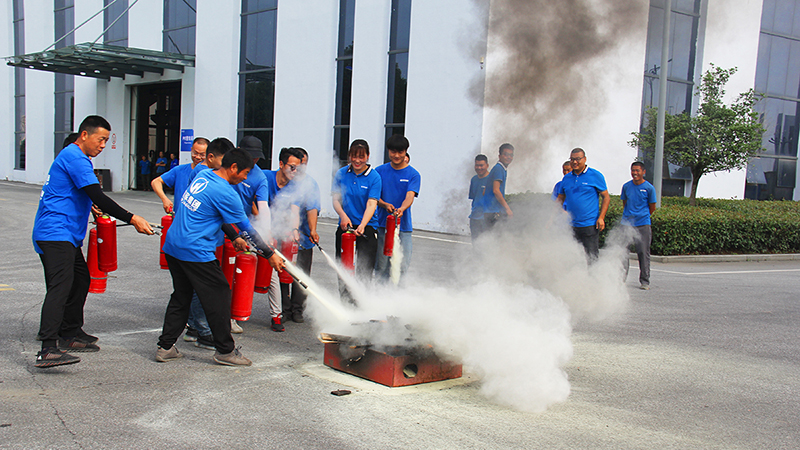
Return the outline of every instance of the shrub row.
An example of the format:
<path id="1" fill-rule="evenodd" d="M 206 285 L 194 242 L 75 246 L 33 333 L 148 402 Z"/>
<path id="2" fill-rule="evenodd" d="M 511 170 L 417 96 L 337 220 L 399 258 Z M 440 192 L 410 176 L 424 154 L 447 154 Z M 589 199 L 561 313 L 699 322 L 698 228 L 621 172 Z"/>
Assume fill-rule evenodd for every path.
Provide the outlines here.
<path id="1" fill-rule="evenodd" d="M 676 197 L 663 197 L 661 207 L 652 216 L 653 239 L 650 252 L 655 255 L 794 253 L 800 253 L 800 202 L 787 201 L 728 200 L 699 198 L 695 207 L 688 206 L 688 198 Z M 601 246 L 609 229 L 619 224 L 623 208 L 619 196 L 613 196 L 606 218 L 607 229 L 601 235 Z M 536 194 L 517 194 L 515 203 Z"/>

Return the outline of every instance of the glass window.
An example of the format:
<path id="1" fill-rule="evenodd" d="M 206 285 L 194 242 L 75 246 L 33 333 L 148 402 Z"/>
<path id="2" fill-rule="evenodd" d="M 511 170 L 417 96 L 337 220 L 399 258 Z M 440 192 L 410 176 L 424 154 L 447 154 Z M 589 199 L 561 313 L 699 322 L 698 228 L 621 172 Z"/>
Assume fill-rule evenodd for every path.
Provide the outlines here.
<path id="1" fill-rule="evenodd" d="M 26 166 L 25 137 L 25 118 L 26 114 L 25 93 L 25 69 L 17 67 L 14 70 L 15 94 L 14 92 L 15 108 L 15 147 L 14 168 L 20 170 L 24 170 Z M 14 18 L 13 22 L 14 34 L 14 50 L 16 55 L 20 55 L 24 54 L 24 19 L 23 0 L 13 0 L 13 5 Z"/>
<path id="2" fill-rule="evenodd" d="M 107 30 L 104 35 L 104 43 L 109 44 L 128 47 L 128 16 L 126 10 L 128 7 L 128 0 L 104 0 L 104 6 L 108 6 L 104 11 L 104 30 Z M 111 26 L 112 22 L 115 25 Z"/>
<path id="3" fill-rule="evenodd" d="M 405 128 L 405 120 L 409 47 L 411 16 L 411 0 L 392 0 L 392 8 L 390 38 L 386 123 L 386 138 L 394 134 L 404 134 Z M 384 162 L 388 162 L 388 151 L 384 150 Z"/>
<path id="4" fill-rule="evenodd" d="M 337 58 L 337 81 L 334 124 L 334 140 L 333 144 L 334 152 L 339 158 L 340 166 L 346 165 L 348 160 L 349 140 L 350 132 L 349 132 L 351 109 L 353 62 L 354 30 L 355 0 L 340 0 L 339 35 Z"/>
<path id="5" fill-rule="evenodd" d="M 195 55 L 196 19 L 196 0 L 164 0 L 163 51 L 191 55 Z"/>
<path id="6" fill-rule="evenodd" d="M 242 12 L 239 101 L 237 140 L 246 135 L 252 135 L 261 139 L 266 161 L 261 164 L 262 168 L 270 168 L 272 156 L 272 142 L 275 83 L 275 67 L 277 0 L 244 0 L 242 4 Z"/>
<path id="7" fill-rule="evenodd" d="M 408 50 L 409 46 L 410 34 L 411 4 L 411 0 L 393 0 L 392 3 L 391 29 L 390 44 L 390 50 Z"/>

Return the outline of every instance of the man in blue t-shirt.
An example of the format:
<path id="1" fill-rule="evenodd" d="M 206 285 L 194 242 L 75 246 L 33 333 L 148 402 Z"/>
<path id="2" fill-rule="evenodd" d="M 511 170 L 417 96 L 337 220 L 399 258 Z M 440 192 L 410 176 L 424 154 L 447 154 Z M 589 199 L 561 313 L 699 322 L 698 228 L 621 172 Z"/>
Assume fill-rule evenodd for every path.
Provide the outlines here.
<path id="1" fill-rule="evenodd" d="M 167 305 L 162 332 L 159 338 L 155 359 L 160 363 L 177 359 L 183 356 L 174 345 L 184 329 L 188 317 L 193 292 L 196 292 L 205 312 L 212 333 L 215 348 L 214 361 L 222 365 L 249 366 L 252 362 L 243 356 L 235 346 L 231 333 L 230 311 L 231 305 L 231 289 L 215 256 L 220 231 L 225 230 L 237 250 L 247 249 L 247 241 L 225 224 L 234 224 L 245 234 L 250 237 L 257 247 L 267 255 L 269 263 L 278 271 L 283 270 L 284 262 L 261 239 L 259 235 L 252 227 L 242 209 L 239 196 L 231 186 L 239 183 L 245 179 L 253 164 L 251 157 L 242 150 L 235 149 L 227 151 L 218 169 L 204 171 L 198 174 L 179 200 L 181 204 L 165 240 L 163 248 L 173 281 L 174 290 Z M 212 141 L 208 149 L 215 147 Z"/>
<path id="2" fill-rule="evenodd" d="M 471 178 L 469 189 L 468 198 L 472 200 L 471 211 L 469 216 L 471 237 L 474 244 L 475 239 L 485 230 L 484 221 L 483 200 L 489 180 L 488 163 L 488 158 L 484 154 L 480 154 L 475 157 L 474 168 L 476 175 Z"/>
<path id="3" fill-rule="evenodd" d="M 571 166 L 571 161 L 567 161 L 562 164 L 562 178 L 570 172 L 572 171 Z M 560 188 L 562 181 L 556 183 L 552 192 L 552 200 L 557 201 Z M 562 207 L 565 211 L 568 209 L 565 201 L 562 205 Z"/>
<path id="4" fill-rule="evenodd" d="M 308 154 L 306 150 L 299 147 L 294 147 L 304 155 L 291 182 L 290 195 L 294 204 L 298 205 L 300 222 L 299 231 L 299 247 L 296 259 L 296 265 L 306 273 L 310 275 L 313 257 L 313 248 L 319 241 L 319 236 L 317 232 L 317 220 L 320 207 L 320 192 L 317 182 L 306 173 L 308 161 Z M 284 323 L 291 320 L 297 323 L 304 323 L 303 315 L 307 296 L 306 290 L 300 287 L 296 281 L 290 284 L 281 282 L 282 312 L 282 318 Z"/>
<path id="5" fill-rule="evenodd" d="M 156 171 L 156 175 L 159 176 L 166 172 L 168 169 L 168 164 L 167 160 L 164 156 L 164 152 L 160 151 L 155 165 Z"/>
<path id="6" fill-rule="evenodd" d="M 655 211 L 657 200 L 654 186 L 643 178 L 646 172 L 643 163 L 637 161 L 631 164 L 631 174 L 632 180 L 625 183 L 622 188 L 621 197 L 624 207 L 622 221 L 623 225 L 635 227 L 636 233 L 634 243 L 639 262 L 640 272 L 639 280 L 641 289 L 648 290 L 650 283 L 650 246 L 652 237 L 651 224 L 651 214 Z"/>
<path id="7" fill-rule="evenodd" d="M 483 197 L 484 221 L 484 226 L 486 230 L 491 229 L 499 220 L 509 218 L 513 216 L 513 212 L 505 200 L 505 192 L 507 177 L 507 172 L 509 165 L 513 162 L 515 148 L 509 143 L 503 143 L 499 149 L 499 161 L 492 169 L 488 176 L 489 178 L 486 191 Z"/>
<path id="8" fill-rule="evenodd" d="M 146 191 L 149 190 L 150 183 L 151 165 L 146 155 L 143 154 L 138 162 L 138 189 Z"/>
<path id="9" fill-rule="evenodd" d="M 378 201 L 377 215 L 378 219 L 377 250 L 376 257 L 375 276 L 386 280 L 390 279 L 390 271 L 391 265 L 395 264 L 396 256 L 389 257 L 384 254 L 384 248 L 387 218 L 391 213 L 396 217 L 396 226 L 399 230 L 399 243 L 402 249 L 402 261 L 400 265 L 400 278 L 404 276 L 408 269 L 413 249 L 412 242 L 412 233 L 413 229 L 411 211 L 411 207 L 420 190 L 421 178 L 419 172 L 406 162 L 406 156 L 409 145 L 409 141 L 403 135 L 391 135 L 387 140 L 386 145 L 390 162 L 379 166 L 375 170 L 381 176 L 381 195 Z M 395 282 L 399 283 L 399 278 Z"/>
<path id="10" fill-rule="evenodd" d="M 599 234 L 605 227 L 604 219 L 610 203 L 610 198 L 604 177 L 600 172 L 586 165 L 587 158 L 583 149 L 576 148 L 571 151 L 570 159 L 572 171 L 565 175 L 559 188 L 558 201 L 567 205 L 567 211 L 572 217 L 573 234 L 582 245 L 591 263 L 599 257 Z"/>
<path id="11" fill-rule="evenodd" d="M 87 116 L 80 125 L 78 139 L 62 150 L 51 165 L 47 179 L 42 189 L 32 232 L 33 245 L 43 265 L 47 291 L 42 307 L 39 335 L 43 349 L 37 354 L 35 366 L 43 368 L 80 362 L 79 358 L 65 352 L 99 352 L 98 338 L 83 331 L 84 307 L 90 283 L 89 271 L 81 249 L 86 234 L 89 215 L 94 206 L 108 214 L 133 225 L 139 233 L 152 235 L 153 231 L 146 219 L 125 210 L 103 193 L 94 174 L 91 158 L 98 156 L 104 150 L 112 126 L 101 116 Z"/>
<path id="12" fill-rule="evenodd" d="M 340 169 L 334 177 L 331 190 L 333 206 L 339 217 L 339 225 L 336 232 L 336 258 L 341 259 L 341 235 L 351 229 L 356 235 L 356 249 L 357 255 L 355 272 L 362 281 L 367 282 L 372 279 L 377 249 L 377 202 L 381 195 L 381 177 L 367 162 L 369 158 L 369 146 L 366 140 L 356 139 L 351 143 L 348 153 L 350 164 Z M 340 295 L 350 301 L 353 300 L 343 283 L 339 280 Z"/>

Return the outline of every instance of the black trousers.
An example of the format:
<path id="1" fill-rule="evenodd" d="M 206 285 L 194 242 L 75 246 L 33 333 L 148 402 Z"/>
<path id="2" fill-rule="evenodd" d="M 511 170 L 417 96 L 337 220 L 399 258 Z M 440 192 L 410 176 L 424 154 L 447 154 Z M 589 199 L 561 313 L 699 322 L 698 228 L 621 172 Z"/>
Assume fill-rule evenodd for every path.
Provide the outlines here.
<path id="1" fill-rule="evenodd" d="M 84 307 L 90 284 L 89 272 L 80 247 L 75 247 L 72 243 L 65 241 L 37 241 L 37 244 L 43 252 L 40 256 L 44 271 L 47 292 L 42 306 L 39 332 L 42 338 L 42 348 L 56 346 L 59 337 L 68 339 L 76 336 L 84 324 Z"/>
<path id="2" fill-rule="evenodd" d="M 599 255 L 599 230 L 597 230 L 596 226 L 592 225 L 593 226 L 581 227 L 573 227 L 573 233 L 576 239 L 582 244 L 590 262 L 591 263 L 598 259 Z"/>
<path id="3" fill-rule="evenodd" d="M 231 308 L 231 291 L 227 280 L 223 274 L 218 261 L 202 262 L 193 262 L 183 261 L 167 254 L 166 257 L 173 282 L 174 291 L 171 296 L 165 314 L 163 328 L 158 344 L 161 348 L 168 349 L 174 345 L 184 329 L 188 318 L 193 292 L 196 292 L 205 313 L 213 338 L 216 350 L 220 353 L 226 354 L 234 350 L 234 340 L 231 334 L 230 312 Z"/>
<path id="4" fill-rule="evenodd" d="M 290 284 L 286 283 L 281 283 L 282 309 L 284 315 L 289 316 L 295 312 L 303 313 L 307 296 L 307 292 L 295 281 Z M 297 255 L 296 266 L 310 276 L 313 256 L 313 247 L 308 249 L 299 249 Z"/>

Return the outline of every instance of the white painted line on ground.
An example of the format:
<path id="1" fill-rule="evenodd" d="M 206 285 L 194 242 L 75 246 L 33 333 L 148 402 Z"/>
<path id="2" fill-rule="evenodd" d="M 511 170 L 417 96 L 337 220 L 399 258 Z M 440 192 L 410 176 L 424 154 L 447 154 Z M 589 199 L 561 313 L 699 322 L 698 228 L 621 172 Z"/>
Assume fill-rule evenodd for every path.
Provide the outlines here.
<path id="1" fill-rule="evenodd" d="M 728 271 L 706 272 L 688 273 L 658 269 L 651 269 L 652 271 L 657 272 L 685 275 L 706 275 L 729 274 L 741 274 L 764 273 L 794 272 L 800 272 L 800 269 L 786 269 L 764 270 L 736 271 Z"/>
<path id="2" fill-rule="evenodd" d="M 110 333 L 97 333 L 98 335 L 103 336 L 116 335 L 121 336 L 135 334 L 159 332 L 163 330 L 160 328 L 154 328 L 156 329 L 135 330 Z"/>

